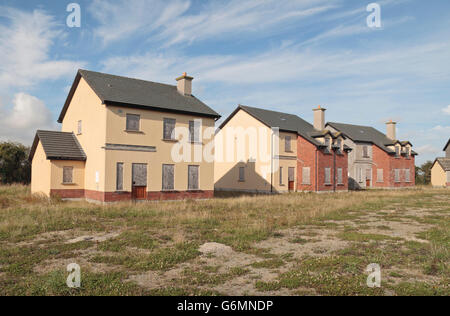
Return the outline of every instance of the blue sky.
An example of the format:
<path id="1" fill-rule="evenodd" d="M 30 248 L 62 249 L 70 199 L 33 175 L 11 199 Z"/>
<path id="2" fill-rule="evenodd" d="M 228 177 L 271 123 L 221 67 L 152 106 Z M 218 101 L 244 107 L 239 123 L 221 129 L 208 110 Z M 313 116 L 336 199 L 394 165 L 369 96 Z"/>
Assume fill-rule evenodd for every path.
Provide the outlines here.
<path id="1" fill-rule="evenodd" d="M 175 84 L 175 78 L 185 71 L 194 77 L 194 94 L 225 117 L 239 104 L 249 105 L 293 113 L 312 121 L 312 108 L 320 104 L 328 109 L 326 120 L 373 126 L 384 132 L 386 120 L 398 120 L 398 138 L 411 141 L 419 153 L 418 163 L 443 155 L 442 149 L 450 135 L 450 2 L 446 0 L 419 1 L 415 0 L 385 0 L 376 2 L 381 6 L 382 29 L 368 28 L 366 6 L 373 1 L 347 0 L 298 0 L 234 1 L 176 0 L 170 1 L 118 0 L 77 1 L 81 8 L 81 28 L 69 28 L 66 24 L 68 1 L 0 0 L 0 140 L 12 140 L 30 144 L 36 129 L 59 129 L 56 121 L 78 68 L 82 68 L 166 83 Z"/>

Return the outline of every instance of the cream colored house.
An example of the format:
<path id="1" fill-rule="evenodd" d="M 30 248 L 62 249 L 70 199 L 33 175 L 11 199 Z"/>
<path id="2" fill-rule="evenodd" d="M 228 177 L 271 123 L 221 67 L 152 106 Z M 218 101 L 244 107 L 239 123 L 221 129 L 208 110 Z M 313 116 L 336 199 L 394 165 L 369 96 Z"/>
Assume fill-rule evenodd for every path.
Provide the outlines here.
<path id="1" fill-rule="evenodd" d="M 145 200 L 195 198 L 209 198 L 213 196 L 214 188 L 214 159 L 207 159 L 201 154 L 199 159 L 198 152 L 203 153 L 208 145 L 214 141 L 213 136 L 215 121 L 221 117 L 216 112 L 192 95 L 192 78 L 185 74 L 177 79 L 177 86 L 163 84 L 88 71 L 79 70 L 58 120 L 62 125 L 62 132 L 42 131 L 37 132 L 30 156 L 32 163 L 32 193 L 42 193 L 48 196 L 57 195 L 63 198 L 82 198 L 104 202 L 135 199 Z"/>
<path id="2" fill-rule="evenodd" d="M 434 163 L 431 170 L 431 182 L 434 187 L 450 187 L 450 139 L 444 148 L 444 152 L 446 153 L 446 158 L 437 158 Z"/>

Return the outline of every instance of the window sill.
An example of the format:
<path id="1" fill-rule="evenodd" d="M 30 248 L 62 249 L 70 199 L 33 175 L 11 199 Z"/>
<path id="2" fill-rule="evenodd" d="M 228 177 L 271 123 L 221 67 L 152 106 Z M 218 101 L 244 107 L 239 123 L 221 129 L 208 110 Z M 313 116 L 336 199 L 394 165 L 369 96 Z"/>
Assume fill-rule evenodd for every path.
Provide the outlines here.
<path id="1" fill-rule="evenodd" d="M 162 193 L 179 193 L 179 191 L 177 190 L 161 190 Z"/>
<path id="2" fill-rule="evenodd" d="M 60 185 L 67 186 L 74 186 L 78 184 L 74 183 L 63 183 Z"/>
<path id="3" fill-rule="evenodd" d="M 332 184 L 330 183 L 326 183 L 323 185 L 328 186 L 332 186 Z"/>
<path id="4" fill-rule="evenodd" d="M 337 186 L 344 186 L 346 185 L 342 183 L 338 183 Z"/>
<path id="5" fill-rule="evenodd" d="M 290 150 L 285 150 L 286 153 L 294 153 L 294 151 Z"/>
<path id="6" fill-rule="evenodd" d="M 247 182 L 244 180 L 238 180 L 238 182 L 243 183 Z"/>
<path id="7" fill-rule="evenodd" d="M 180 140 L 171 139 L 163 139 L 161 140 L 165 142 L 178 143 L 179 141 Z"/>
<path id="8" fill-rule="evenodd" d="M 140 134 L 144 134 L 144 132 L 140 131 L 129 130 L 125 130 L 123 131 L 127 133 Z"/>
<path id="9" fill-rule="evenodd" d="M 194 193 L 201 193 L 205 191 L 198 189 L 197 189 L 188 189 L 187 192 Z"/>
<path id="10" fill-rule="evenodd" d="M 195 141 L 189 141 L 190 144 L 197 145 L 204 145 L 204 143 L 203 142 Z"/>
<path id="11" fill-rule="evenodd" d="M 303 183 L 300 185 L 308 185 L 308 186 L 312 184 L 310 183 Z"/>

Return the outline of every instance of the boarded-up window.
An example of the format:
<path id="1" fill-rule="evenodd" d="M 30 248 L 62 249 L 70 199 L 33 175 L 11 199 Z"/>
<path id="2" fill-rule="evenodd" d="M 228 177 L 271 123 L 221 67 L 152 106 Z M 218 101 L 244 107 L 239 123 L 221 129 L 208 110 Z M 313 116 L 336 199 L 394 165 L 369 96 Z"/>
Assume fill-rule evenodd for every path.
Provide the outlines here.
<path id="1" fill-rule="evenodd" d="M 310 185 L 311 184 L 310 167 L 303 167 L 302 172 L 302 184 Z"/>
<path id="2" fill-rule="evenodd" d="M 405 169 L 405 182 L 410 182 L 410 169 Z"/>
<path id="3" fill-rule="evenodd" d="M 372 178 L 372 170 L 370 169 L 366 169 L 366 180 L 371 180 Z"/>
<path id="4" fill-rule="evenodd" d="M 337 183 L 339 184 L 343 184 L 343 170 L 342 168 L 338 168 L 337 171 Z"/>
<path id="5" fill-rule="evenodd" d="M 325 184 L 331 184 L 331 168 L 325 168 Z"/>
<path id="6" fill-rule="evenodd" d="M 357 168 L 357 174 L 358 180 L 361 184 L 363 181 L 363 172 L 362 168 Z"/>
<path id="7" fill-rule="evenodd" d="M 80 135 L 82 134 L 82 122 L 80 119 L 78 122 L 78 127 L 77 134 Z"/>
<path id="8" fill-rule="evenodd" d="M 292 150 L 291 147 L 291 136 L 286 136 L 285 139 L 285 150 L 286 152 L 290 152 Z"/>
<path id="9" fill-rule="evenodd" d="M 377 182 L 383 182 L 384 180 L 384 170 L 382 169 L 377 169 Z"/>
<path id="10" fill-rule="evenodd" d="M 198 190 L 199 188 L 199 166 L 188 166 L 188 189 L 191 190 Z"/>
<path id="11" fill-rule="evenodd" d="M 367 146 L 363 146 L 363 156 L 364 158 L 368 158 L 370 157 L 369 154 L 369 147 Z"/>
<path id="12" fill-rule="evenodd" d="M 132 167 L 132 177 L 133 185 L 136 186 L 147 186 L 147 165 L 145 164 L 133 164 Z"/>
<path id="13" fill-rule="evenodd" d="M 116 177 L 116 190 L 119 191 L 123 191 L 123 163 L 117 163 L 116 172 L 117 172 Z"/>
<path id="14" fill-rule="evenodd" d="M 66 184 L 72 184 L 73 182 L 73 167 L 63 167 L 63 183 Z"/>
<path id="15" fill-rule="evenodd" d="M 174 165 L 163 165 L 162 176 L 162 189 L 165 190 L 174 190 Z"/>
<path id="16" fill-rule="evenodd" d="M 244 182 L 245 180 L 245 167 L 240 167 L 239 170 L 239 180 L 240 182 Z"/>
<path id="17" fill-rule="evenodd" d="M 140 115 L 128 114 L 126 116 L 126 130 L 129 131 L 139 131 L 140 129 Z"/>
<path id="18" fill-rule="evenodd" d="M 448 171 L 446 172 L 447 176 L 447 183 L 450 183 L 450 171 Z"/>
<path id="19" fill-rule="evenodd" d="M 280 185 L 283 185 L 283 167 L 280 167 L 279 172 L 279 177 Z"/>
<path id="20" fill-rule="evenodd" d="M 189 121 L 189 138 L 191 142 L 200 142 L 200 127 L 201 125 L 199 120 L 194 120 L 196 121 Z"/>
<path id="21" fill-rule="evenodd" d="M 399 146 L 397 146 L 395 147 L 396 157 L 400 157 L 401 147 Z"/>
<path id="22" fill-rule="evenodd" d="M 295 168 L 293 167 L 289 167 L 288 172 L 288 181 L 290 182 L 294 182 L 295 180 Z"/>
<path id="23" fill-rule="evenodd" d="M 165 118 L 164 121 L 163 133 L 165 141 L 166 140 L 174 140 L 175 138 L 175 132 L 174 134 L 175 129 L 176 121 L 175 119 L 171 119 Z"/>
<path id="24" fill-rule="evenodd" d="M 400 169 L 396 169 L 394 170 L 395 176 L 395 182 L 398 182 L 396 183 L 400 182 Z"/>

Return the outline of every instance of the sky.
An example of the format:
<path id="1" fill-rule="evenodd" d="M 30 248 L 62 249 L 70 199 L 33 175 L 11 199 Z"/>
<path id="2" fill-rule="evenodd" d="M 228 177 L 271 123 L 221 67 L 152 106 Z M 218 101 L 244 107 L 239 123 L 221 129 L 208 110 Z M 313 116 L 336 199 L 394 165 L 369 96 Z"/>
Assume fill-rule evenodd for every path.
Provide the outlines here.
<path id="1" fill-rule="evenodd" d="M 398 122 L 397 138 L 411 141 L 418 154 L 417 165 L 443 155 L 442 149 L 450 136 L 450 2 L 446 0 L 381 0 L 376 2 L 381 7 L 381 28 L 370 28 L 367 23 L 369 1 L 353 0 L 209 0 L 108 0 L 78 1 L 81 11 L 81 26 L 70 28 L 66 22 L 70 13 L 66 10 L 71 1 L 0 0 L 0 140 L 11 140 L 30 145 L 37 129 L 60 129 L 57 119 L 79 68 L 176 85 L 175 78 L 186 72 L 194 77 L 193 94 L 226 118 L 240 104 L 296 114 L 312 123 L 312 109 L 318 105 L 327 108 L 326 121 L 373 126 L 383 132 L 387 131 L 384 123 L 391 119 Z"/>

